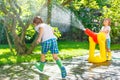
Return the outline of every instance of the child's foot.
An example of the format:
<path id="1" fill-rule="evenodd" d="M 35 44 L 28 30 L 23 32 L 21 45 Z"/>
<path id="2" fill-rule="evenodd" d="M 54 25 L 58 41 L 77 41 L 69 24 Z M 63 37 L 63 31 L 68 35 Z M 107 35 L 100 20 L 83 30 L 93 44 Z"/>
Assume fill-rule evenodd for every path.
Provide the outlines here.
<path id="1" fill-rule="evenodd" d="M 112 60 L 111 52 L 108 52 L 108 56 L 107 60 Z"/>
<path id="2" fill-rule="evenodd" d="M 63 80 L 67 75 L 66 70 L 64 66 L 62 66 L 61 69 L 61 73 Z"/>
<path id="3" fill-rule="evenodd" d="M 44 62 L 40 62 L 36 64 L 35 63 L 35 67 L 41 71 L 42 73 L 44 66 L 45 63 Z"/>

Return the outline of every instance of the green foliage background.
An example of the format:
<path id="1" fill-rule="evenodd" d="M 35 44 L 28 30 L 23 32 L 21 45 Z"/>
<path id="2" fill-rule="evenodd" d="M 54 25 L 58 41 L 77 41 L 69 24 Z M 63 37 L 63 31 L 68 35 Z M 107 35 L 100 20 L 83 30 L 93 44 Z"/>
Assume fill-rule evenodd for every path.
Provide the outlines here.
<path id="1" fill-rule="evenodd" d="M 112 30 L 111 33 L 112 43 L 119 43 L 120 35 L 120 13 L 120 1 L 118 0 L 68 0 L 50 0 L 55 4 L 62 5 L 63 8 L 70 9 L 77 17 L 83 24 L 86 28 L 90 28 L 92 30 L 96 32 L 100 32 L 99 31 L 102 26 L 102 20 L 105 18 L 111 18 L 112 23 L 111 26 Z M 40 7 L 48 0 L 24 0 L 26 1 L 20 0 L 14 0 L 12 1 L 17 1 L 17 3 L 20 7 L 21 9 L 21 13 L 20 15 L 24 23 L 25 24 L 26 24 L 29 18 L 37 13 L 38 10 L 39 12 Z M 82 41 L 87 40 L 87 37 L 81 33 L 83 33 L 83 32 L 77 29 L 72 26 L 71 30 L 67 33 L 64 33 L 69 35 L 63 36 L 62 36 L 63 38 L 71 40 Z M 30 25 L 26 32 L 26 42 L 31 42 L 35 36 L 35 32 L 32 25 Z M 1 40 L 0 43 L 4 43 L 3 44 L 7 42 L 6 38 L 5 38 L 6 36 L 4 31 L 1 31 L 4 29 L 3 24 L 4 23 L 0 23 L 0 33 L 4 33 L 5 34 L 0 34 L 1 36 L 0 35 Z M 21 33 L 21 26 L 20 24 L 16 25 L 18 26 L 16 31 L 18 34 L 19 36 Z M 5 16 L 3 12 L 0 12 L 0 21 L 2 21 L 2 20 Z M 0 9 L 2 9 L 2 6 L 3 2 L 4 1 L 0 1 Z M 9 5 L 5 8 L 12 10 Z M 7 5 L 9 3 L 6 1 L 3 3 Z M 68 3 L 64 5 L 63 5 L 62 4 L 67 1 L 68 1 Z M 11 38 L 12 40 L 12 35 Z M 76 34 L 76 38 L 75 36 Z"/>

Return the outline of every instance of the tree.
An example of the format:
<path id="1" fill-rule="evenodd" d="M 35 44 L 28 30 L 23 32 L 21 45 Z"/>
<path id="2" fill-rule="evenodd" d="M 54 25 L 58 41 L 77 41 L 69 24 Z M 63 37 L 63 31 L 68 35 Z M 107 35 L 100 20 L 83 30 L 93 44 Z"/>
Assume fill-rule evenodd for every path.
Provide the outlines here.
<path id="1" fill-rule="evenodd" d="M 52 0 L 47 0 L 47 23 L 50 24 L 51 20 L 52 7 Z"/>
<path id="2" fill-rule="evenodd" d="M 120 11 L 120 8 L 119 10 L 120 6 L 120 1 L 118 0 L 109 0 L 105 6 L 103 7 L 103 11 L 102 9 L 104 15 L 103 18 L 111 18 L 111 27 L 112 29 L 111 34 L 111 38 L 113 43 L 119 43 L 120 37 L 120 13 L 119 15 Z"/>
<path id="3" fill-rule="evenodd" d="M 11 45 L 9 38 L 9 35 L 7 34 L 11 34 L 12 36 L 15 47 L 15 51 L 16 50 L 18 54 L 28 54 L 32 53 L 33 50 L 36 45 L 36 41 L 35 40 L 32 42 L 30 47 L 27 47 L 27 45 L 25 41 L 26 32 L 27 30 L 30 26 L 32 22 L 34 16 L 38 15 L 38 14 L 40 11 L 40 2 L 46 2 L 43 0 L 44 1 L 39 0 L 36 2 L 33 0 L 28 1 L 30 0 L 23 1 L 19 0 L 1 0 L 0 3 L 0 9 L 3 15 L 2 18 L 3 16 L 3 21 L 7 36 L 8 41 L 10 44 Z M 29 3 L 28 5 L 26 4 Z M 18 32 L 19 29 L 19 34 Z M 36 7 L 33 7 L 34 6 Z M 39 8 L 36 8 L 37 7 Z M 25 10 L 27 11 L 24 11 Z"/>

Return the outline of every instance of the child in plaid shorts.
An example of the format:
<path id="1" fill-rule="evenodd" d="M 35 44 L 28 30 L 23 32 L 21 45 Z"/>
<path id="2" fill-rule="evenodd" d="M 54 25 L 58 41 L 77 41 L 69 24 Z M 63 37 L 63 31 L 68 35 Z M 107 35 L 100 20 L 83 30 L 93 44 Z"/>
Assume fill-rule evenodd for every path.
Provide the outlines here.
<path id="1" fill-rule="evenodd" d="M 56 61 L 56 63 L 59 67 L 61 71 L 61 74 L 62 78 L 65 78 L 67 73 L 66 74 L 66 70 L 61 61 L 58 57 L 57 55 L 59 52 L 57 42 L 56 35 L 55 37 L 53 30 L 51 29 L 53 28 L 48 25 L 44 23 L 43 23 L 42 19 L 38 16 L 33 19 L 33 23 L 35 27 L 35 29 L 38 33 L 38 38 L 36 42 L 37 42 L 37 44 L 41 43 L 42 48 L 41 49 L 42 54 L 41 55 L 41 61 L 39 63 L 35 64 L 36 68 L 40 70 L 41 71 L 43 71 L 45 63 L 45 56 L 49 50 L 50 50 L 54 60 Z"/>

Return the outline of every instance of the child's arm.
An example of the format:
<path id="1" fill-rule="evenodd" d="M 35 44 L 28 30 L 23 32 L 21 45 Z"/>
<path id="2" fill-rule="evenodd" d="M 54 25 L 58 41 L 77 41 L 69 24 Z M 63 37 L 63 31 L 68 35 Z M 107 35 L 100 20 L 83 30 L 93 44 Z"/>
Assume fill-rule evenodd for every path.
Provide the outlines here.
<path id="1" fill-rule="evenodd" d="M 52 27 L 52 32 L 55 33 L 54 27 L 53 29 Z"/>
<path id="2" fill-rule="evenodd" d="M 105 29 L 102 27 L 100 31 L 100 32 L 104 32 L 105 34 L 109 33 L 109 29 Z"/>
<path id="3" fill-rule="evenodd" d="M 104 32 L 105 34 L 109 33 L 109 30 L 102 30 L 99 32 Z"/>
<path id="4" fill-rule="evenodd" d="M 39 28 L 39 32 L 37 41 L 36 41 L 38 45 L 41 41 L 41 40 L 43 32 L 43 28 Z"/>
<path id="5" fill-rule="evenodd" d="M 107 33 L 105 34 L 109 33 L 109 30 L 107 30 L 103 32 Z"/>

